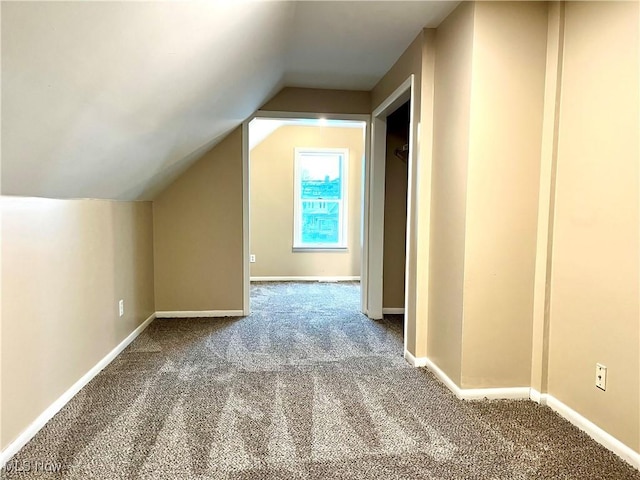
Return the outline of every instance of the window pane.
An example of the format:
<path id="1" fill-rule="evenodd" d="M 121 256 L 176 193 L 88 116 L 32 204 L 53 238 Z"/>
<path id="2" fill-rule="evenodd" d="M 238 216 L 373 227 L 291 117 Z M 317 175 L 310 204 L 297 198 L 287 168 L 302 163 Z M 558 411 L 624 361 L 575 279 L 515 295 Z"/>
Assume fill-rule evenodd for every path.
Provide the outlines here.
<path id="1" fill-rule="evenodd" d="M 303 156 L 299 160 L 299 166 L 301 173 L 300 177 L 301 181 L 301 199 L 341 199 L 342 195 L 342 187 L 341 168 L 342 160 L 341 155 L 313 154 L 308 154 Z"/>
<path id="2" fill-rule="evenodd" d="M 340 205 L 339 201 L 334 201 L 302 200 L 302 242 L 315 244 L 320 243 L 328 243 L 337 244 L 339 241 L 339 236 L 340 214 L 339 216 Z"/>

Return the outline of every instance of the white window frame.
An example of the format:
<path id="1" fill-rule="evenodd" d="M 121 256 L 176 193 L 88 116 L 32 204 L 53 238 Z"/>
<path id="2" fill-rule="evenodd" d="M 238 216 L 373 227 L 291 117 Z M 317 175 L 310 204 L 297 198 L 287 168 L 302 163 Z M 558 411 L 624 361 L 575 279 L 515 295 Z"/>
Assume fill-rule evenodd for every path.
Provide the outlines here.
<path id="1" fill-rule="evenodd" d="M 349 159 L 349 150 L 345 148 L 295 148 L 294 165 L 294 228 L 293 251 L 326 251 L 347 250 L 348 246 L 348 181 Z M 343 160 L 341 167 L 341 195 L 339 211 L 339 239 L 338 243 L 302 243 L 302 237 L 301 214 L 302 209 L 301 186 L 301 169 L 299 168 L 300 158 L 311 154 L 323 155 L 332 154 L 342 155 Z"/>

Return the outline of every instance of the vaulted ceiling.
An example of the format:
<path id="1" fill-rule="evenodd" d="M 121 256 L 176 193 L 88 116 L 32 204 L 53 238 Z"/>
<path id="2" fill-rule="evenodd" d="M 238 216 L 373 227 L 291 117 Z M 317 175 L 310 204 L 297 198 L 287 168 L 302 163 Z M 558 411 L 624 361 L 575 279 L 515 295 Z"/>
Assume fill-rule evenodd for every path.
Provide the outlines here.
<path id="1" fill-rule="evenodd" d="M 210 1 L 192 2 L 2 2 L 2 194 L 64 198 L 148 199 L 284 86 L 370 90 L 423 28 L 437 26 L 459 2 L 389 1 L 323 2 L 253 1 Z"/>

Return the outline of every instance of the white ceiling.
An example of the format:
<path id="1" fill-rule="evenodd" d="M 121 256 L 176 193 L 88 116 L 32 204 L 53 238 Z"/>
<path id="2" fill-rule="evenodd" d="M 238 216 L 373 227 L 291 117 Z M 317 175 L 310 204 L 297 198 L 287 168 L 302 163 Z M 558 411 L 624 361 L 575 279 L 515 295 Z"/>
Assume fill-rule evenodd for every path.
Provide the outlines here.
<path id="1" fill-rule="evenodd" d="M 282 126 L 299 126 L 312 127 L 357 128 L 364 129 L 366 122 L 360 121 L 342 120 L 326 119 L 322 118 L 318 119 L 308 119 L 300 118 L 296 119 L 270 118 L 254 118 L 249 124 L 249 137 L 248 148 L 251 151 Z"/>
<path id="2" fill-rule="evenodd" d="M 214 1 L 200 2 L 2 2 L 2 194 L 70 198 L 149 199 L 284 85 L 370 90 L 424 26 L 437 26 L 459 2 L 426 2 L 416 1 L 302 2 Z"/>

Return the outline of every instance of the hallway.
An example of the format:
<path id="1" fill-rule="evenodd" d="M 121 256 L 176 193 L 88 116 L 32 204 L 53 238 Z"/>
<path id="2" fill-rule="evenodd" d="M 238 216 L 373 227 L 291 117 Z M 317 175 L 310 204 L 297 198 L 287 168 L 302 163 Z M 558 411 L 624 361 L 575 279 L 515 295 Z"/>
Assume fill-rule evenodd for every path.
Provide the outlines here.
<path id="1" fill-rule="evenodd" d="M 260 283 L 252 285 L 252 315 L 246 318 L 155 320 L 131 345 L 55 416 L 7 466 L 39 461 L 60 462 L 63 474 L 8 473 L 6 478 L 116 478 L 183 479 L 187 478 L 282 479 L 298 478 L 461 479 L 640 479 L 640 474 L 545 407 L 526 401 L 461 402 L 425 369 L 411 368 L 402 357 L 402 324 L 397 320 L 372 321 L 359 313 L 359 285 L 355 283 Z"/>

